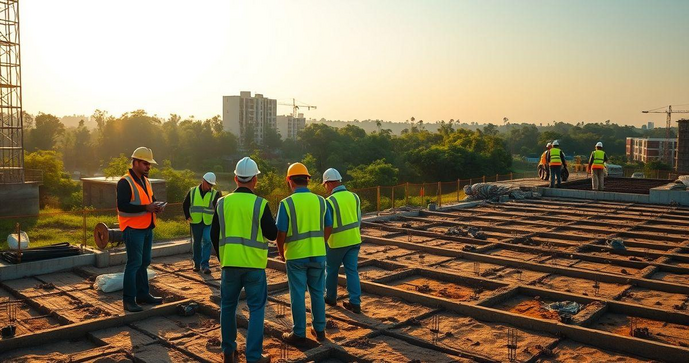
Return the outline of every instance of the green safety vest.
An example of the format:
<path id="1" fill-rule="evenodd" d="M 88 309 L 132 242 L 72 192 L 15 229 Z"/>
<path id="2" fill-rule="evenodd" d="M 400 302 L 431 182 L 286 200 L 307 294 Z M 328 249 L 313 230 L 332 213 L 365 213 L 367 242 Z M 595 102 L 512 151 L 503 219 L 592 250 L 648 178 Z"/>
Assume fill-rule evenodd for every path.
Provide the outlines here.
<path id="1" fill-rule="evenodd" d="M 561 150 L 558 148 L 553 147 L 550 151 L 550 160 L 549 165 L 553 165 L 555 166 L 559 165 L 562 165 L 561 154 Z"/>
<path id="2" fill-rule="evenodd" d="M 217 209 L 220 228 L 219 251 L 219 258 L 222 267 L 267 268 L 268 243 L 263 236 L 260 220 L 267 204 L 266 200 L 251 193 L 239 193 L 235 192 L 219 199 Z"/>
<path id="3" fill-rule="evenodd" d="M 202 222 L 206 225 L 211 225 L 212 223 L 213 215 L 215 211 L 212 205 L 212 203 L 215 198 L 217 191 L 212 189 L 201 198 L 200 187 L 197 186 L 190 189 L 190 216 L 193 224 L 198 224 Z"/>
<path id="4" fill-rule="evenodd" d="M 329 248 L 338 248 L 361 244 L 360 225 L 360 200 L 358 195 L 349 191 L 344 190 L 333 193 L 327 200 L 331 206 L 333 211 L 333 229 L 328 241 Z"/>
<path id="5" fill-rule="evenodd" d="M 606 167 L 604 166 L 605 152 L 602 150 L 596 150 L 594 151 L 593 152 L 593 160 L 592 169 L 603 169 Z"/>
<path id="6" fill-rule="evenodd" d="M 324 232 L 324 228 L 326 208 L 326 202 L 324 198 L 316 194 L 303 192 L 304 193 L 295 193 L 281 201 L 286 211 L 290 221 L 285 241 L 285 259 L 289 260 L 326 255 Z"/>

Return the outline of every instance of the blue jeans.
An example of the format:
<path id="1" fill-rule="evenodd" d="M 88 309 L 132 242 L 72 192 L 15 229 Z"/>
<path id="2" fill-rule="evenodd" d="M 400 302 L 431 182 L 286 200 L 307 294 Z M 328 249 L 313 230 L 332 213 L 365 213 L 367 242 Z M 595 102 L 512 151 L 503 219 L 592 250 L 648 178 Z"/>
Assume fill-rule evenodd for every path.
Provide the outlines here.
<path id="1" fill-rule="evenodd" d="M 326 300 L 333 301 L 337 300 L 338 274 L 339 268 L 343 263 L 345 271 L 347 284 L 347 290 L 349 294 L 349 300 L 351 304 L 357 305 L 361 305 L 361 292 L 360 281 L 357 269 L 360 244 L 339 248 L 331 248 L 326 245 L 327 252 L 326 275 Z"/>
<path id="2" fill-rule="evenodd" d="M 220 316 L 222 343 L 222 352 L 230 354 L 237 349 L 236 338 L 237 334 L 236 313 L 239 297 L 243 287 L 245 291 L 247 303 L 250 312 L 248 332 L 246 339 L 246 361 L 258 361 L 261 357 L 262 353 L 265 307 L 267 299 L 267 283 L 265 269 L 242 268 L 224 267 L 221 273 L 221 293 Z"/>
<path id="3" fill-rule="evenodd" d="M 211 226 L 200 223 L 198 224 L 191 224 L 193 239 L 193 255 L 194 267 L 203 269 L 205 268 L 209 268 L 209 262 L 211 251 L 211 247 L 212 243 L 210 237 L 210 232 Z"/>
<path id="4" fill-rule="evenodd" d="M 561 177 L 562 165 L 558 165 L 554 166 L 550 166 L 550 186 L 552 189 L 555 185 L 555 180 L 557 177 L 557 186 L 560 187 L 561 185 Z"/>
<path id="5" fill-rule="evenodd" d="M 325 262 L 319 262 L 311 258 L 310 262 L 296 261 L 286 261 L 286 265 L 290 295 L 294 334 L 301 337 L 306 337 L 306 318 L 305 295 L 306 289 L 308 288 L 311 300 L 312 325 L 316 331 L 320 332 L 325 330 L 326 317 L 325 313 L 324 288 L 324 278 Z"/>
<path id="6" fill-rule="evenodd" d="M 149 286 L 147 272 L 147 268 L 150 264 L 153 235 L 153 230 L 149 228 L 143 230 L 127 228 L 123 232 L 123 238 L 125 243 L 126 249 L 127 260 L 124 273 L 123 284 L 123 301 L 134 302 L 136 297 L 143 297 L 149 295 Z"/>

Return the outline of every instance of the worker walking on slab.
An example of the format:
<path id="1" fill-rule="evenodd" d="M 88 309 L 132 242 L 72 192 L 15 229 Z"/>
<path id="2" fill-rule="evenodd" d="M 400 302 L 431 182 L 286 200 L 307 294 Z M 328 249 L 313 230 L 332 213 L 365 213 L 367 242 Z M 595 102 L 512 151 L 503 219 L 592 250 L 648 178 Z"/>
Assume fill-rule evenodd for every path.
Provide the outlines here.
<path id="1" fill-rule="evenodd" d="M 124 273 L 123 284 L 123 301 L 124 311 L 136 312 L 144 310 L 139 304 L 161 304 L 164 299 L 150 295 L 147 270 L 151 260 L 153 233 L 156 223 L 156 213 L 162 212 L 163 207 L 156 202 L 148 176 L 152 164 L 157 164 L 153 157 L 152 150 L 145 147 L 139 147 L 133 152 L 131 166 L 127 173 L 120 179 L 117 185 L 117 206 L 119 227 L 123 232 L 123 237 L 126 248 L 127 260 Z"/>
<path id="2" fill-rule="evenodd" d="M 249 322 L 246 340 L 246 358 L 248 362 L 270 362 L 270 356 L 262 354 L 263 346 L 264 317 L 267 298 L 267 285 L 265 269 L 267 265 L 268 249 L 268 240 L 275 240 L 277 231 L 271 211 L 266 200 L 253 194 L 257 183 L 257 177 L 260 172 L 255 161 L 248 157 L 244 157 L 237 164 L 234 172 L 237 189 L 218 201 L 211 228 L 211 239 L 222 268 L 220 316 L 223 358 L 225 362 L 237 362 L 238 358 L 236 339 L 237 335 L 236 311 L 241 291 L 245 290 L 247 304 L 249 309 Z"/>
<path id="3" fill-rule="evenodd" d="M 551 149 L 552 145 L 549 141 L 546 145 L 546 150 L 542 153 L 540 161 L 538 167 L 538 171 L 539 177 L 543 180 L 548 180 L 550 175 L 546 160 L 547 152 Z"/>
<path id="4" fill-rule="evenodd" d="M 588 168 L 591 174 L 592 178 L 592 190 L 600 191 L 604 190 L 605 165 L 608 161 L 607 154 L 603 150 L 603 146 L 602 142 L 598 142 L 595 146 L 595 150 L 591 154 L 589 159 Z"/>
<path id="5" fill-rule="evenodd" d="M 183 202 L 183 209 L 186 219 L 190 224 L 193 240 L 193 271 L 197 271 L 201 270 L 204 274 L 211 274 L 209 263 L 211 249 L 211 242 L 210 235 L 211 225 L 217 202 L 221 196 L 221 192 L 213 188 L 216 184 L 216 174 L 209 172 L 203 175 L 201 184 L 190 189 Z"/>
<path id="6" fill-rule="evenodd" d="M 546 156 L 546 161 L 548 164 L 550 171 L 550 188 L 561 187 L 562 172 L 563 168 L 567 167 L 565 155 L 560 148 L 559 140 L 554 140 L 551 149 L 547 151 Z M 556 178 L 557 180 L 557 184 L 555 184 Z"/>
<path id="7" fill-rule="evenodd" d="M 278 235 L 276 240 L 280 257 L 286 264 L 293 322 L 293 332 L 283 334 L 282 339 L 290 344 L 303 345 L 306 341 L 306 318 L 305 295 L 307 287 L 310 295 L 313 331 L 319 341 L 325 340 L 325 322 L 324 280 L 326 257 L 326 243 L 332 230 L 332 218 L 324 198 L 309 191 L 307 186 L 311 176 L 305 166 L 299 162 L 289 165 L 287 173 L 287 181 L 293 194 L 281 201 L 277 216 Z"/>
<path id="8" fill-rule="evenodd" d="M 323 183 L 329 195 L 327 207 L 332 216 L 333 222 L 332 232 L 327 241 L 326 250 L 326 291 L 325 300 L 326 304 L 333 306 L 337 305 L 338 272 L 341 265 L 344 265 L 349 301 L 342 302 L 345 308 L 356 313 L 361 313 L 361 292 L 360 281 L 357 269 L 361 238 L 360 232 L 361 216 L 360 200 L 358 195 L 347 190 L 341 182 L 342 178 L 339 172 L 333 167 L 325 171 L 323 175 Z"/>

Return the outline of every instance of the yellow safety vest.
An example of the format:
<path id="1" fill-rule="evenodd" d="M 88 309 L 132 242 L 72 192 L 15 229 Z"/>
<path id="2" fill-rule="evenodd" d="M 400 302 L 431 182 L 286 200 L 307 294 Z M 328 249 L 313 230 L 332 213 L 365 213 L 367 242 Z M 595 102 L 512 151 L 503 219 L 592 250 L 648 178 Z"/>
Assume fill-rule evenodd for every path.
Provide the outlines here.
<path id="1" fill-rule="evenodd" d="M 331 206 L 333 211 L 333 229 L 328 241 L 329 248 L 338 248 L 361 244 L 360 225 L 360 200 L 357 194 L 351 192 L 346 190 L 342 190 L 334 193 L 326 199 Z"/>
<path id="2" fill-rule="evenodd" d="M 260 220 L 267 204 L 266 200 L 251 193 L 239 193 L 235 192 L 219 199 L 217 206 L 217 210 L 220 227 L 219 252 L 221 267 L 267 268 L 268 243 L 263 236 Z"/>
<path id="3" fill-rule="evenodd" d="M 212 205 L 212 204 L 218 191 L 212 189 L 204 194 L 201 198 L 201 191 L 199 185 L 190 189 L 190 216 L 192 220 L 192 223 L 197 224 L 202 222 L 206 225 L 211 225 L 215 210 Z"/>
<path id="4" fill-rule="evenodd" d="M 324 198 L 316 194 L 303 192 L 304 193 L 295 193 L 281 201 L 286 211 L 290 221 L 285 241 L 285 259 L 289 260 L 326 255 L 324 232 L 324 228 L 326 209 L 326 202 Z"/>
<path id="5" fill-rule="evenodd" d="M 550 160 L 549 165 L 553 166 L 562 165 L 561 154 L 561 150 L 558 148 L 554 147 L 550 149 Z"/>
<path id="6" fill-rule="evenodd" d="M 593 169 L 604 169 L 605 167 L 604 162 L 605 156 L 605 152 L 602 150 L 594 150 L 592 156 L 593 154 L 593 163 L 591 167 Z"/>

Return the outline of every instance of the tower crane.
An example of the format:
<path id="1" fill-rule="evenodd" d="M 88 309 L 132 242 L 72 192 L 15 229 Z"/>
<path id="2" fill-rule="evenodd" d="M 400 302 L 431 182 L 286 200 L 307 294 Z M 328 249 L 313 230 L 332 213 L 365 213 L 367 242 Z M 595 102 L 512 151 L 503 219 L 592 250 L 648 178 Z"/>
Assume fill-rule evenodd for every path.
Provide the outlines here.
<path id="1" fill-rule="evenodd" d="M 293 97 L 291 105 L 290 103 L 279 103 L 280 106 L 291 106 L 293 109 L 293 117 L 296 118 L 298 117 L 300 107 L 301 108 L 306 108 L 307 110 L 316 109 L 317 109 L 317 106 L 311 105 L 307 105 L 301 104 L 303 105 L 298 105 L 295 99 Z"/>
<path id="2" fill-rule="evenodd" d="M 666 120 L 666 140 L 670 139 L 671 119 L 671 115 L 674 113 L 689 113 L 689 110 L 673 110 L 671 105 L 666 107 L 660 107 L 655 109 L 647 110 L 643 110 L 642 113 L 664 113 L 667 115 Z M 664 150 L 664 160 L 669 164 L 671 160 L 669 153 L 669 141 L 666 141 L 666 146 Z"/>

